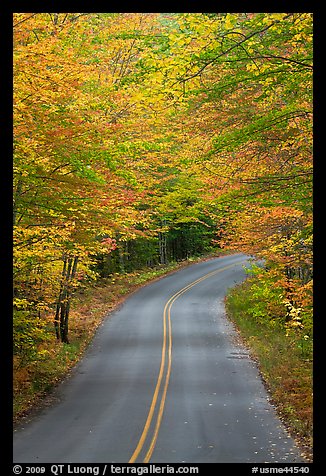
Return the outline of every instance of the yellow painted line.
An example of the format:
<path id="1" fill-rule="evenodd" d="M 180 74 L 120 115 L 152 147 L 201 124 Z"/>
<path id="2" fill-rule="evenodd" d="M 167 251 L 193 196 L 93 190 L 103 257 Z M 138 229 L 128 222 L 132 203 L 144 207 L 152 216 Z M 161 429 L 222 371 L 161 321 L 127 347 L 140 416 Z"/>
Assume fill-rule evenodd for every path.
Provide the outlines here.
<path id="1" fill-rule="evenodd" d="M 143 446 L 148 433 L 153 416 L 158 396 L 163 375 L 165 363 L 166 338 L 166 321 L 167 320 L 163 319 L 163 338 L 162 353 L 160 369 L 157 382 L 154 393 L 152 401 L 145 425 L 137 446 L 134 452 L 129 461 L 129 463 L 133 463 L 137 458 Z"/>
<path id="2" fill-rule="evenodd" d="M 172 337 L 171 318 L 170 313 L 171 307 L 174 301 L 178 296 L 169 304 L 168 311 L 168 318 L 169 336 L 168 359 L 168 365 L 164 387 L 158 414 L 154 432 L 149 448 L 143 461 L 145 463 L 149 462 L 150 459 L 155 447 L 158 434 L 160 427 L 164 409 L 169 380 L 170 378 L 172 359 Z"/>
<path id="3" fill-rule="evenodd" d="M 163 336 L 161 362 L 159 373 L 150 408 L 142 433 L 136 448 L 129 461 L 129 463 L 134 463 L 136 460 L 143 447 L 149 431 L 155 410 L 162 382 L 166 360 L 166 348 L 167 350 L 167 368 L 164 385 L 153 435 L 143 462 L 147 463 L 150 459 L 155 447 L 162 419 L 171 371 L 172 361 L 172 335 L 171 312 L 171 308 L 174 302 L 183 294 L 196 285 L 205 280 L 240 263 L 240 261 L 211 272 L 194 281 L 183 288 L 173 295 L 167 302 L 164 308 L 163 315 Z M 167 334 L 168 336 L 168 350 L 167 347 Z M 167 326 L 168 328 L 168 335 L 167 332 Z"/>

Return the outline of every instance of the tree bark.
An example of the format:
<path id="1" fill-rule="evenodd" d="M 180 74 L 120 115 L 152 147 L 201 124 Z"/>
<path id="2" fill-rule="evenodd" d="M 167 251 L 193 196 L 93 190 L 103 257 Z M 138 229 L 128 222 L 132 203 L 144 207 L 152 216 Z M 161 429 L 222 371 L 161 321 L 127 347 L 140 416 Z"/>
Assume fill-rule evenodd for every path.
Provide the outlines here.
<path id="1" fill-rule="evenodd" d="M 63 267 L 62 271 L 60 289 L 58 299 L 56 305 L 56 312 L 54 320 L 54 325 L 57 339 L 60 340 L 60 331 L 59 327 L 60 317 L 60 311 L 63 295 L 65 284 L 66 273 L 67 263 L 67 258 L 65 255 L 63 258 Z"/>
<path id="2" fill-rule="evenodd" d="M 62 275 L 62 279 L 60 291 L 56 307 L 56 313 L 54 322 L 56 334 L 57 339 L 64 343 L 70 344 L 69 343 L 68 333 L 69 329 L 69 318 L 70 304 L 72 293 L 72 281 L 75 276 L 77 269 L 78 261 L 78 257 L 69 257 L 71 258 L 64 257 L 64 261 Z"/>
<path id="3" fill-rule="evenodd" d="M 159 234 L 159 250 L 160 260 L 160 264 L 167 264 L 167 245 L 166 234 L 161 232 Z"/>

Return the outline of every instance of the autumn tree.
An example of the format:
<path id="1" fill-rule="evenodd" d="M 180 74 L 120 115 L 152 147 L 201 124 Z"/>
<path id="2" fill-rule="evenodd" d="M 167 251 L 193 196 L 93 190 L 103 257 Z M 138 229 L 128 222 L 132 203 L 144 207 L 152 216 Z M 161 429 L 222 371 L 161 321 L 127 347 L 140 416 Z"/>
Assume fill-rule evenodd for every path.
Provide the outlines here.
<path id="1" fill-rule="evenodd" d="M 254 253 L 270 263 L 292 307 L 309 300 L 312 271 L 312 214 L 311 210 L 312 140 L 312 15 L 308 13 L 168 14 L 122 13 L 20 13 L 14 15 L 14 178 L 15 308 L 18 327 L 37 333 L 46 321 L 43 317 L 51 311 L 57 337 L 68 343 L 69 298 L 82 277 L 91 279 L 97 266 L 108 274 L 114 259 L 119 272 L 131 269 L 131 262 L 152 263 L 184 258 L 208 249 L 212 242 Z"/>
<path id="2" fill-rule="evenodd" d="M 224 231 L 224 243 L 232 248 L 242 249 L 267 259 L 277 269 L 289 302 L 294 306 L 310 299 L 312 270 L 312 187 L 312 13 L 212 14 L 186 14 L 176 15 L 166 23 L 164 48 L 152 51 L 147 59 L 158 84 L 158 96 L 168 104 L 172 128 L 179 133 L 179 144 L 184 145 L 178 154 L 179 163 L 183 165 L 184 170 L 201 178 L 206 184 L 206 202 L 215 204 L 215 219 Z"/>
<path id="3" fill-rule="evenodd" d="M 55 308 L 55 324 L 57 335 L 62 341 L 67 342 L 69 301 L 72 289 L 77 283 L 75 279 L 78 265 L 81 272 L 91 276 L 91 257 L 105 249 L 107 253 L 116 246 L 115 241 L 104 242 L 117 236 L 131 236 L 136 233 L 138 224 L 146 222 L 146 217 L 135 206 L 142 196 L 142 186 L 138 186 L 136 174 L 132 172 L 134 156 L 125 156 L 121 151 L 122 138 L 137 113 L 132 88 L 125 87 L 129 77 L 137 74 L 134 64 L 142 48 L 141 24 L 148 21 L 146 15 L 121 15 L 55 14 L 14 14 L 14 138 L 14 193 L 15 301 L 16 312 L 40 317 L 40 313 Z"/>

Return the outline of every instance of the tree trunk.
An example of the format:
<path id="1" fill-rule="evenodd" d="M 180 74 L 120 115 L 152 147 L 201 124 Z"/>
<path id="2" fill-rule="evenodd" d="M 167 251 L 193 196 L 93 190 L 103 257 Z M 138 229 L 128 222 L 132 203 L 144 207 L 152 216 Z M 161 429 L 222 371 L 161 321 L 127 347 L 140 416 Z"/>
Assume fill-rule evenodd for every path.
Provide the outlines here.
<path id="1" fill-rule="evenodd" d="M 167 264 L 167 245 L 166 234 L 161 232 L 159 232 L 159 250 L 160 260 L 160 264 Z"/>
<path id="2" fill-rule="evenodd" d="M 59 296 L 56 307 L 55 325 L 56 335 L 58 340 L 61 340 L 61 342 L 69 344 L 68 332 L 69 330 L 69 318 L 70 304 L 72 293 L 72 281 L 75 276 L 77 268 L 78 261 L 78 257 L 75 256 L 74 258 L 69 258 L 65 257 L 64 262 L 62 274 L 62 281 Z"/>
<path id="3" fill-rule="evenodd" d="M 60 340 L 60 328 L 59 330 L 60 314 L 61 302 L 62 302 L 65 285 L 66 272 L 67 264 L 67 258 L 65 255 L 63 258 L 63 267 L 62 271 L 60 289 L 58 299 L 56 305 L 56 312 L 54 321 L 54 325 L 57 339 Z"/>

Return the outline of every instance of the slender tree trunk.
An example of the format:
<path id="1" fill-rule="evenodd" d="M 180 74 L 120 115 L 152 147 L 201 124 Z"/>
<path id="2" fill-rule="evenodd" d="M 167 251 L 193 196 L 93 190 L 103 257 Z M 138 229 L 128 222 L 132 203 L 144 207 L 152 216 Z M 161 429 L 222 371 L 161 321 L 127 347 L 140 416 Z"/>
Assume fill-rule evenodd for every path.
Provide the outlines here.
<path id="1" fill-rule="evenodd" d="M 72 281 L 75 276 L 77 269 L 78 261 L 78 257 L 75 256 L 74 258 L 70 258 L 64 257 L 64 261 L 62 275 L 62 279 L 60 291 L 59 296 L 56 307 L 56 313 L 54 322 L 55 326 L 56 335 L 57 339 L 65 343 L 69 344 L 68 332 L 69 330 L 69 318 L 70 304 L 72 292 Z"/>
<path id="2" fill-rule="evenodd" d="M 60 331 L 59 327 L 60 317 L 60 310 L 65 286 L 66 274 L 67 262 L 67 258 L 65 255 L 63 258 L 63 267 L 62 271 L 60 289 L 58 299 L 56 305 L 56 312 L 54 321 L 54 325 L 57 339 L 60 340 Z"/>
<path id="3" fill-rule="evenodd" d="M 60 307 L 60 338 L 62 342 L 69 343 L 68 340 L 68 336 L 66 330 L 65 321 L 66 317 L 66 310 L 69 294 L 68 296 L 69 290 L 68 292 L 71 271 L 72 267 L 73 260 L 72 258 L 68 258 L 67 268 L 66 273 L 64 284 L 64 290 L 63 290 L 61 302 Z"/>
<path id="4" fill-rule="evenodd" d="M 62 342 L 69 344 L 68 332 L 69 330 L 69 316 L 72 291 L 73 286 L 71 281 L 74 279 L 76 273 L 78 262 L 78 257 L 74 256 L 73 261 L 71 273 L 69 277 L 69 281 L 67 285 L 67 291 L 65 307 L 64 313 L 62 317 L 63 323 L 61 335 L 61 338 Z"/>
<path id="5" fill-rule="evenodd" d="M 161 232 L 159 234 L 159 250 L 160 260 L 160 264 L 167 264 L 167 245 L 166 234 Z"/>
<path id="6" fill-rule="evenodd" d="M 167 264 L 168 260 L 167 253 L 167 237 L 165 232 L 164 231 L 158 233 L 159 243 L 159 248 L 160 264 Z M 163 227 L 163 230 L 166 225 L 166 221 L 164 218 L 161 223 Z"/>

